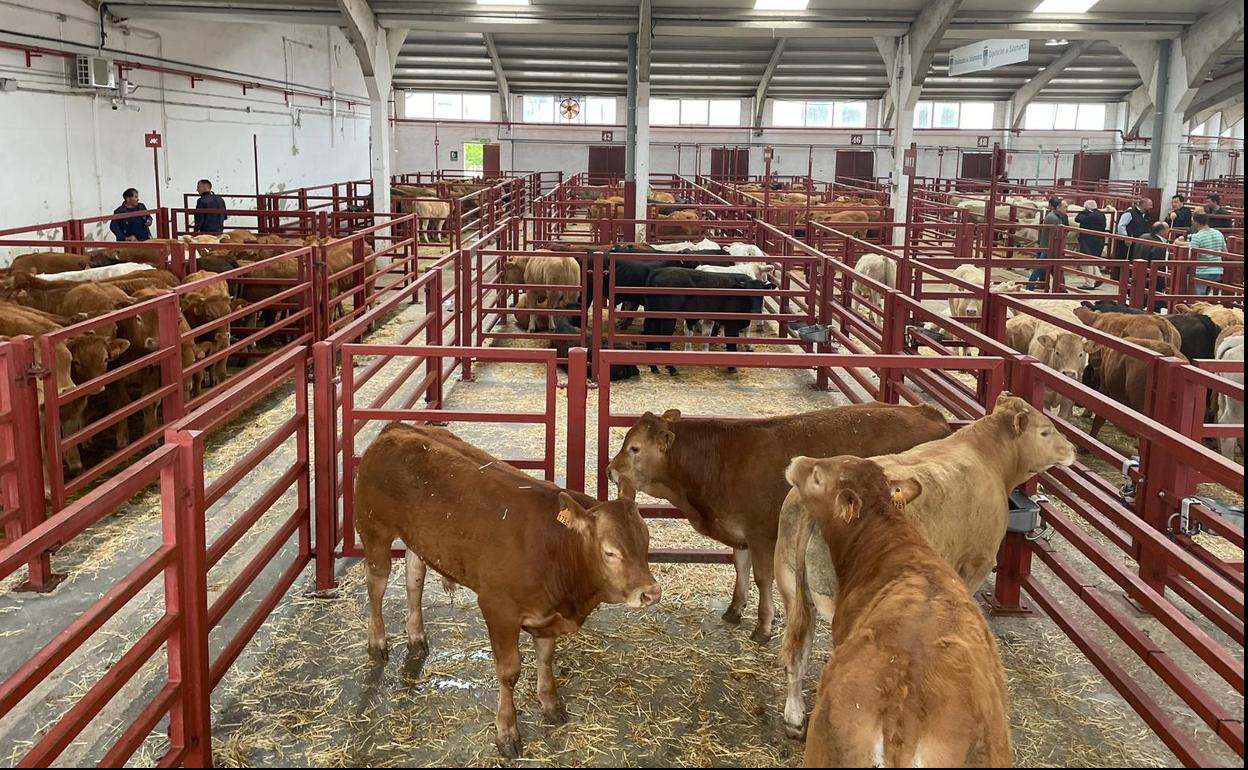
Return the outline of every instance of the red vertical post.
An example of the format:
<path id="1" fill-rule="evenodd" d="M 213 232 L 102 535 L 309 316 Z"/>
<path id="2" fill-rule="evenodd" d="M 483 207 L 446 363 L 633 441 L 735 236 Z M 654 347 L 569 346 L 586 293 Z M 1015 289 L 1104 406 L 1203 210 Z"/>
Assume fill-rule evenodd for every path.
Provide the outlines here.
<path id="1" fill-rule="evenodd" d="M 1031 573 L 1032 550 L 1024 532 L 1007 532 L 998 552 L 993 591 L 984 596 L 992 615 L 1030 615 L 1032 611 L 1022 600 L 1022 583 Z M 1044 402 L 1044 388 L 1035 376 L 1036 358 L 1023 357 L 1019 366 L 1019 381 L 1016 393 L 1041 410 Z M 1024 486 L 1027 494 L 1035 494 L 1037 481 L 1033 478 Z M 985 403 L 986 411 L 991 411 L 996 396 L 992 396 L 993 401 Z"/>
<path id="2" fill-rule="evenodd" d="M 334 351 L 331 343 L 320 341 L 312 345 L 314 437 L 315 447 L 314 530 L 315 588 L 318 592 L 335 588 L 335 548 L 338 541 L 337 521 L 338 511 L 338 453 L 337 416 Z"/>
<path id="3" fill-rule="evenodd" d="M 176 548 L 176 560 L 164 573 L 166 611 L 182 618 L 179 631 L 171 636 L 167 644 L 169 681 L 182 685 L 182 697 L 170 710 L 170 739 L 173 747 L 185 747 L 184 765 L 194 767 L 210 767 L 212 763 L 210 709 L 211 685 L 209 675 L 208 641 L 210 632 L 207 608 L 206 536 L 204 526 L 203 451 L 202 433 L 198 431 L 171 431 L 166 432 L 166 442 L 179 448 L 175 460 L 161 471 L 162 524 L 164 544 Z"/>
<path id="4" fill-rule="evenodd" d="M 4 382 L 0 384 L 0 394 L 3 398 L 0 408 L 13 414 L 3 453 L 14 458 L 15 470 L 0 490 L 9 507 L 17 511 L 16 532 L 11 534 L 27 533 L 44 522 L 46 513 L 45 509 L 42 453 L 40 444 L 37 389 L 29 374 L 34 364 L 33 343 L 30 337 L 23 336 L 10 339 L 8 353 L 8 370 L 3 372 Z M 28 563 L 28 580 L 19 590 L 41 592 L 49 591 L 61 581 L 61 577 L 54 574 L 50 564 L 50 553 L 45 551 L 40 553 Z M 10 536 L 9 543 L 17 538 Z"/>
<path id="5" fill-rule="evenodd" d="M 566 473 L 566 487 L 571 490 L 584 493 L 586 481 L 586 451 L 587 365 L 587 350 L 581 346 L 569 349 L 568 358 L 568 385 L 566 391 L 567 406 Z"/>
<path id="6" fill-rule="evenodd" d="M 162 415 L 166 423 L 185 415 L 186 378 L 187 374 L 182 370 L 181 341 L 179 298 L 175 295 L 168 295 L 159 301 L 157 312 L 159 323 L 159 331 L 158 340 L 162 358 L 160 363 L 162 384 L 166 386 L 175 385 L 162 401 Z"/>
<path id="7" fill-rule="evenodd" d="M 160 179 L 158 154 L 159 150 L 157 145 L 152 148 L 154 169 L 155 199 L 157 209 L 162 208 L 161 199 L 161 183 Z"/>
<path id="8" fill-rule="evenodd" d="M 255 193 L 258 202 L 261 193 L 258 156 L 258 135 L 253 132 L 253 153 L 254 183 Z"/>
<path id="9" fill-rule="evenodd" d="M 443 324 L 442 303 L 442 276 L 440 271 L 435 271 L 425 291 L 426 314 L 430 318 L 425 330 L 425 342 L 427 346 L 438 346 L 442 344 L 442 328 Z M 426 376 L 430 378 L 429 390 L 426 395 L 426 401 L 433 408 L 442 408 L 443 397 L 442 368 L 441 359 L 429 358 L 426 362 Z"/>

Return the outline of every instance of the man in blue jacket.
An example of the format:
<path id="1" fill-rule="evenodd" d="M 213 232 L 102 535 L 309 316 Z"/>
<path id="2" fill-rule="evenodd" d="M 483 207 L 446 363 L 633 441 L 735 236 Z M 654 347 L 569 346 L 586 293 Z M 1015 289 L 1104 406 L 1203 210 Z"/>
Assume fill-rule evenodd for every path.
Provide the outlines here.
<path id="1" fill-rule="evenodd" d="M 111 220 L 110 229 L 118 241 L 134 240 L 145 241 L 151 238 L 150 227 L 153 221 L 151 215 L 133 216 Z M 134 188 L 127 188 L 123 194 L 123 204 L 114 210 L 113 215 L 130 214 L 137 211 L 146 211 L 146 206 L 139 201 L 138 191 Z"/>
<path id="2" fill-rule="evenodd" d="M 201 212 L 194 215 L 193 231 L 197 233 L 218 235 L 224 233 L 224 222 L 227 217 L 224 213 L 202 213 L 208 209 L 225 211 L 226 205 L 222 197 L 213 192 L 210 180 L 202 179 L 197 182 L 197 189 L 199 196 L 194 207 Z"/>

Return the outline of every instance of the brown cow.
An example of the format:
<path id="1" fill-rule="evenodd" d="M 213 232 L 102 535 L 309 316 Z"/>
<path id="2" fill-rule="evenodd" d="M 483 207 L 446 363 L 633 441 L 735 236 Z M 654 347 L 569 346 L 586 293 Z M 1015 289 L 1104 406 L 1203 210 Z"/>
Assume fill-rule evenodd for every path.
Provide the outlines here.
<path id="1" fill-rule="evenodd" d="M 1146 406 L 1149 363 L 1148 358 L 1130 354 L 1095 344 L 1089 356 L 1088 365 L 1084 372 L 1083 383 L 1098 390 L 1105 395 L 1142 414 Z M 1145 348 L 1163 356 L 1174 357 L 1186 361 L 1178 345 L 1146 338 L 1126 337 L 1126 341 Z M 1093 418 L 1089 434 L 1095 439 L 1107 420 L 1097 413 Z"/>
<path id="2" fill-rule="evenodd" d="M 624 197 L 613 195 L 598 198 L 589 208 L 590 216 L 594 220 L 603 219 L 615 219 L 621 216 L 623 212 L 625 201 Z"/>
<path id="3" fill-rule="evenodd" d="M 1136 314 L 1131 313 L 1097 312 L 1081 306 L 1072 311 L 1078 319 L 1088 326 L 1116 336 L 1126 338 L 1130 337 L 1148 339 L 1169 343 L 1178 348 L 1182 343 L 1181 334 L 1165 316 L 1150 313 Z"/>
<path id="4" fill-rule="evenodd" d="M 648 412 L 631 428 L 608 468 L 612 479 L 628 478 L 640 491 L 672 502 L 699 533 L 733 547 L 736 578 L 732 599 L 722 619 L 738 624 L 747 598 L 751 563 L 760 596 L 758 623 L 751 637 L 760 644 L 771 638 L 774 613 L 772 594 L 773 567 L 779 511 L 788 489 L 782 474 L 789 460 L 795 455 L 829 456 L 845 454 L 873 455 L 900 451 L 950 434 L 944 416 L 931 406 L 908 407 L 870 403 L 775 417 L 735 420 L 713 419 L 682 419 L 679 410 L 669 410 L 660 417 Z"/>
<path id="5" fill-rule="evenodd" d="M 866 212 L 859 210 L 831 211 L 822 210 L 812 212 L 810 217 L 813 222 L 822 223 L 845 232 L 855 237 L 861 238 L 865 235 L 868 229 L 867 227 L 855 227 L 854 224 L 866 224 L 871 220 Z"/>
<path id="6" fill-rule="evenodd" d="M 227 281 L 218 279 L 212 282 L 191 290 L 181 296 L 180 308 L 189 329 L 198 329 L 221 319 L 246 305 L 243 300 L 232 300 Z M 226 323 L 197 335 L 195 342 L 196 358 L 216 354 L 230 345 L 230 325 Z M 197 393 L 206 382 L 213 385 L 220 385 L 226 378 L 227 357 L 221 357 L 208 368 L 198 373 L 194 379 L 192 391 Z M 185 284 L 208 279 L 216 278 L 216 274 L 210 271 L 200 271 L 187 276 Z"/>
<path id="7" fill-rule="evenodd" d="M 658 214 L 657 219 L 664 220 L 664 224 L 655 224 L 655 235 L 661 239 L 675 239 L 694 240 L 702 238 L 704 232 L 702 224 L 691 224 L 701 218 L 698 210 L 684 209 L 665 214 Z"/>
<path id="8" fill-rule="evenodd" d="M 407 546 L 408 636 L 409 654 L 424 655 L 427 645 L 421 605 L 426 566 L 475 592 L 490 638 L 500 687 L 495 738 L 501 754 L 517 757 L 521 746 L 512 691 L 520 675 L 519 633 L 524 630 L 533 637 L 538 657 L 538 696 L 545 719 L 559 724 L 567 718 L 556 688 L 552 665 L 558 636 L 576 632 L 599 603 L 623 603 L 638 609 L 658 603 L 662 591 L 648 568 L 649 533 L 627 488 L 622 487 L 623 499 L 600 504 L 584 494 L 564 491 L 552 483 L 535 478 L 465 442 L 445 429 L 393 423 L 385 427 L 361 459 L 355 485 L 355 522 L 365 553 L 370 610 L 368 641 L 370 650 L 383 653 L 387 647 L 381 608 L 391 566 L 391 545 L 397 537 Z"/>
<path id="9" fill-rule="evenodd" d="M 58 392 L 63 392 L 76 385 L 80 385 L 104 374 L 109 363 L 125 352 L 129 344 L 128 340 L 111 338 L 89 331 L 73 337 L 55 348 L 55 376 Z M 70 323 L 66 319 L 17 304 L 0 302 L 0 335 L 8 336 L 29 335 L 37 337 L 58 331 Z M 88 395 L 87 393 L 59 407 L 62 438 L 76 433 L 84 426 Z M 68 471 L 72 474 L 80 473 L 83 467 L 79 447 L 74 445 L 64 449 L 64 458 Z"/>
<path id="10" fill-rule="evenodd" d="M 964 581 L 969 591 L 977 590 L 991 572 L 1008 524 L 1008 499 L 1010 491 L 1034 475 L 1058 465 L 1069 466 L 1075 460 L 1075 447 L 1054 426 L 1050 418 L 1019 398 L 1002 393 L 990 414 L 951 435 L 898 453 L 871 457 L 893 479 L 908 480 L 906 513 L 935 549 Z M 826 544 L 814 539 L 800 557 L 797 544 L 802 532 L 814 525 L 795 493 L 788 494 L 781 506 L 775 555 L 777 580 L 787 613 L 782 657 L 786 670 L 788 691 L 783 715 L 789 735 L 800 734 L 805 715 L 801 689 L 812 637 L 808 601 L 812 601 L 822 617 L 833 620 L 838 602 L 838 577 L 832 568 Z M 804 557 L 804 575 L 797 577 L 797 563 Z"/>
<path id="11" fill-rule="evenodd" d="M 820 527 L 840 584 L 837 611 L 832 625 L 833 655 L 824 669 L 806 743 L 805 767 L 1010 767 L 1013 761 L 1004 672 L 993 634 L 961 579 L 890 499 L 892 486 L 877 462 L 851 457 L 816 459 L 801 457 L 791 461 L 785 476 Z M 798 544 L 799 576 L 806 575 L 802 560 L 812 532 L 807 528 Z"/>
<path id="12" fill-rule="evenodd" d="M 52 274 L 84 270 L 89 268 L 114 264 L 118 261 L 105 255 L 92 256 L 54 252 L 38 252 L 18 255 L 13 260 L 9 268 L 14 272 L 23 272 L 31 274 Z"/>
<path id="13" fill-rule="evenodd" d="M 523 284 L 528 286 L 559 285 L 569 286 L 569 290 L 563 291 L 540 288 L 529 289 L 530 307 L 544 307 L 550 309 L 561 309 L 578 299 L 581 280 L 581 265 L 575 258 L 554 256 L 518 256 L 507 259 L 503 267 L 503 282 L 510 284 Z M 537 314 L 529 313 L 527 329 L 530 333 L 536 330 Z M 548 327 L 553 328 L 556 322 L 553 315 L 547 318 Z"/>

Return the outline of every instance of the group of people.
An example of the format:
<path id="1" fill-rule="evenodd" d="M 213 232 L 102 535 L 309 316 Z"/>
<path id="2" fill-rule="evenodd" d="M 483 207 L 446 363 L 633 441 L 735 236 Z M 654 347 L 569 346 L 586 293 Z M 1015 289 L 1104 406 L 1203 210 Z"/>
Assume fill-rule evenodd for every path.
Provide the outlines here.
<path id="1" fill-rule="evenodd" d="M 1113 258 L 1121 260 L 1163 261 L 1167 258 L 1170 228 L 1186 229 L 1186 235 L 1175 239 L 1173 243 L 1190 245 L 1196 261 L 1211 264 L 1197 266 L 1196 277 L 1206 281 L 1217 281 L 1222 277 L 1221 256 L 1215 252 L 1226 252 L 1226 239 L 1220 229 L 1231 226 L 1232 214 L 1222 204 L 1220 195 L 1214 193 L 1207 195 L 1203 207 L 1193 211 L 1182 194 L 1172 195 L 1170 211 L 1161 219 L 1152 214 L 1152 199 L 1141 197 L 1119 216 L 1115 231 L 1118 235 L 1158 244 L 1118 241 Z M 1108 220 L 1095 200 L 1088 200 L 1074 219 L 1080 230 L 1078 237 L 1079 252 L 1088 256 L 1101 257 L 1104 253 Z M 1067 201 L 1057 196 L 1050 198 L 1043 224 L 1053 226 L 1070 224 Z M 1055 226 L 1041 229 L 1039 242 L 1042 258 L 1051 256 Z M 1047 268 L 1039 267 L 1032 270 L 1028 281 L 1033 284 L 1043 283 L 1047 275 Z M 1193 288 L 1196 294 L 1206 295 L 1211 293 L 1211 286 L 1198 284 Z M 1101 280 L 1084 283 L 1080 288 L 1093 289 L 1102 285 Z M 1158 291 L 1164 290 L 1164 279 L 1158 278 Z"/>
<path id="2" fill-rule="evenodd" d="M 153 221 L 151 215 L 136 215 L 135 212 L 148 210 L 146 206 L 139 200 L 139 191 L 134 188 L 127 188 L 123 193 L 123 203 L 114 210 L 113 215 L 132 215 L 113 219 L 110 224 L 110 229 L 118 241 L 145 241 L 152 238 L 151 228 Z M 192 231 L 197 234 L 211 234 L 218 235 L 224 233 L 224 223 L 227 217 L 224 212 L 227 208 L 224 199 L 213 191 L 211 181 L 207 179 L 200 179 L 197 184 L 198 197 L 195 207 L 197 211 L 193 218 Z M 214 210 L 218 210 L 223 213 L 210 213 Z"/>

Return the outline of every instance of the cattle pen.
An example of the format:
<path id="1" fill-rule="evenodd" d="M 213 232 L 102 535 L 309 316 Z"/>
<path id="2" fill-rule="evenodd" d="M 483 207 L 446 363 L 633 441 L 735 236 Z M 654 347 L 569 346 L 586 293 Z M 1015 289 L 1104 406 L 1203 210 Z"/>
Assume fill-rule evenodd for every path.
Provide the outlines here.
<path id="1" fill-rule="evenodd" d="M 660 218 L 587 217 L 572 204 L 580 179 L 512 204 L 502 192 L 440 249 L 427 249 L 411 236 L 410 217 L 351 213 L 355 229 L 326 244 L 285 252 L 308 261 L 306 275 L 267 301 L 290 304 L 279 343 L 262 348 L 242 309 L 225 318 L 240 339 L 224 357 L 250 363 L 185 404 L 171 336 L 142 364 L 162 371 L 163 423 L 122 458 L 75 484 L 61 480 L 61 458 L 41 460 L 38 436 L 61 445 L 55 386 L 45 388 L 42 407 L 29 371 L 38 347 L 21 337 L 0 347 L 0 452 L 6 532 L 0 554 L 5 646 L 0 661 L 0 737 L 7 763 L 288 765 L 491 764 L 497 761 L 489 736 L 495 681 L 483 625 L 469 596 L 431 591 L 425 600 L 432 649 L 427 659 L 372 660 L 366 652 L 364 582 L 352 520 L 355 463 L 382 425 L 391 419 L 446 424 L 462 438 L 535 475 L 603 499 L 611 494 L 604 472 L 626 429 L 642 412 L 680 409 L 687 418 L 769 416 L 871 400 L 935 404 L 955 425 L 975 420 L 1007 389 L 1042 407 L 1049 392 L 1068 397 L 1085 413 L 1060 427 L 1084 452 L 1075 466 L 1045 472 L 1024 489 L 1039 511 L 1007 536 L 983 598 L 1007 669 L 1019 765 L 1223 765 L 1242 757 L 1243 532 L 1218 510 L 1242 500 L 1242 467 L 1200 443 L 1232 429 L 1207 423 L 1203 407 L 1210 389 L 1242 398 L 1242 390 L 1175 358 L 1146 356 L 1153 396 L 1144 412 L 1129 409 L 1001 343 L 1007 314 L 1041 313 L 1019 297 L 960 282 L 939 271 L 959 237 L 991 244 L 973 225 L 937 221 L 875 224 L 902 246 L 805 220 L 771 220 L 677 176 L 669 183 L 705 201 L 704 235 L 755 244 L 778 278 L 770 288 L 754 290 L 761 312 L 709 314 L 707 320 L 760 322 L 768 329 L 739 338 L 753 351 L 678 351 L 637 323 L 681 314 L 616 308 L 618 266 L 640 257 L 588 246 L 662 225 Z M 572 719 L 556 729 L 539 725 L 531 668 L 519 686 L 526 761 L 555 765 L 798 765 L 802 745 L 786 737 L 779 716 L 784 686 L 775 648 L 718 619 L 730 581 L 730 552 L 696 535 L 670 506 L 647 500 L 656 576 L 666 591 L 662 604 L 641 614 L 605 607 L 566 646 L 559 671 Z M 572 333 L 530 332 L 507 319 L 523 286 L 503 280 L 504 263 L 556 241 L 577 244 L 582 307 L 555 312 L 579 322 Z M 1153 282 L 1110 281 L 1111 296 L 1130 302 L 1185 301 L 1181 274 L 1171 276 L 1172 295 L 1157 296 Z M 869 253 L 898 261 L 897 284 L 882 283 L 854 268 Z M 979 319 L 951 318 L 938 310 L 950 296 L 977 296 L 984 304 Z M 330 275 L 325 254 L 336 241 L 351 245 L 351 267 Z M 144 310 L 138 305 L 66 330 L 66 339 Z M 1113 427 L 1098 440 L 1084 433 L 1093 413 L 1108 417 Z M 1010 263 L 986 247 L 976 259 L 990 275 Z M 1081 329 L 1087 339 L 1143 356 L 1103 332 Z M 401 601 L 385 607 L 391 628 L 403 627 Z M 43 510 L 43 474 L 62 492 Z M 331 297 L 335 275 L 354 276 L 350 291 Z M 618 366 L 639 366 L 641 377 L 613 383 Z M 246 267 L 222 275 L 241 288 L 250 281 Z M 103 415 L 83 433 L 96 434 L 118 421 Z M 690 345 L 722 343 L 687 330 Z M 99 246 L 69 238 L 66 249 Z M 1065 269 L 1088 269 L 1071 256 Z"/>

